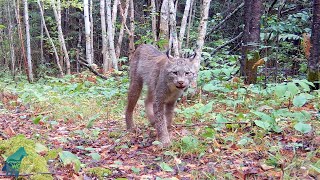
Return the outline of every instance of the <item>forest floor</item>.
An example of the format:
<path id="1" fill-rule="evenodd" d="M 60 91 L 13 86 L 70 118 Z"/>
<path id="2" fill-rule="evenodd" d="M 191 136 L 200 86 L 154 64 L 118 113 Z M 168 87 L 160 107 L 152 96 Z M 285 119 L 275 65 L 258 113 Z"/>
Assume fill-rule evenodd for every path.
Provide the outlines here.
<path id="1" fill-rule="evenodd" d="M 249 113 L 250 109 L 243 107 L 236 114 L 231 122 L 231 117 L 217 115 L 215 119 L 210 121 L 207 116 L 197 115 L 200 111 L 193 111 L 200 102 L 198 101 L 190 103 L 183 102 L 179 104 L 176 120 L 172 133 L 173 145 L 168 148 L 161 148 L 156 140 L 156 131 L 148 125 L 143 113 L 143 106 L 140 101 L 134 115 L 138 120 L 138 131 L 134 133 L 126 133 L 122 114 L 125 101 L 125 94 L 102 105 L 108 113 L 95 116 L 95 112 L 91 112 L 91 118 L 85 118 L 87 112 L 82 111 L 72 115 L 58 112 L 68 107 L 60 101 L 53 101 L 54 97 L 49 98 L 51 103 L 59 103 L 51 106 L 45 106 L 41 103 L 24 102 L 25 94 L 2 86 L 0 113 L 0 155 L 0 165 L 5 165 L 6 149 L 1 149 L 1 143 L 20 134 L 29 139 L 48 147 L 36 152 L 41 156 L 45 157 L 53 150 L 60 152 L 48 160 L 48 170 L 54 179 L 319 179 L 320 159 L 320 142 L 319 113 L 317 109 L 318 97 L 309 101 L 301 107 L 291 107 L 289 112 L 309 112 L 310 116 L 308 123 L 313 130 L 300 129 L 303 133 L 296 130 L 294 121 L 278 122 L 282 132 L 267 131 L 254 123 L 252 117 L 248 118 L 242 114 Z M 209 110 L 202 109 L 202 114 L 223 114 L 234 110 L 227 103 L 211 103 Z M 19 172 L 22 178 L 32 178 L 34 174 L 47 172 L 25 172 Z M 71 152 L 77 158 L 69 156 L 69 162 L 62 158 L 61 152 Z M 80 104 L 70 104 L 70 108 L 75 110 L 77 106 L 89 108 Z M 0 171 L 0 179 L 10 178 Z M 81 161 L 79 170 L 77 166 L 77 159 Z M 97 106 L 91 102 L 86 105 Z M 119 109 L 111 111 L 112 107 Z M 186 119 L 192 114 L 192 119 Z M 271 107 L 260 106 L 264 109 Z M 64 81 L 61 86 L 65 87 Z M 219 98 L 219 94 L 214 97 Z M 114 117 L 113 113 L 118 113 Z"/>

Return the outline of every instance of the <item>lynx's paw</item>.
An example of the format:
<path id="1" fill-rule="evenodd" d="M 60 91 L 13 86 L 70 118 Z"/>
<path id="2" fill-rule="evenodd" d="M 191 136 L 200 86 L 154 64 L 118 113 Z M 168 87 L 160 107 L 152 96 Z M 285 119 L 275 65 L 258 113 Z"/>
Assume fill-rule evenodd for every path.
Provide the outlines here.
<path id="1" fill-rule="evenodd" d="M 172 142 L 171 144 L 171 141 L 169 137 L 163 137 L 165 138 L 160 138 L 160 142 L 161 142 L 163 147 L 167 147 L 171 146 Z"/>

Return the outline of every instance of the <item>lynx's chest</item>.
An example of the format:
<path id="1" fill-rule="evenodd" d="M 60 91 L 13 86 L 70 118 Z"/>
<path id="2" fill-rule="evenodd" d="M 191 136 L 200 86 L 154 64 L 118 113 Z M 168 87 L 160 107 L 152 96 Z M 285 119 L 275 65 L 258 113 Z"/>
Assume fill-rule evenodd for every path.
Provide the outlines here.
<path id="1" fill-rule="evenodd" d="M 184 90 L 178 89 L 174 86 L 169 86 L 169 91 L 166 96 L 165 99 L 166 104 L 168 102 L 176 101 L 182 94 L 183 94 Z"/>

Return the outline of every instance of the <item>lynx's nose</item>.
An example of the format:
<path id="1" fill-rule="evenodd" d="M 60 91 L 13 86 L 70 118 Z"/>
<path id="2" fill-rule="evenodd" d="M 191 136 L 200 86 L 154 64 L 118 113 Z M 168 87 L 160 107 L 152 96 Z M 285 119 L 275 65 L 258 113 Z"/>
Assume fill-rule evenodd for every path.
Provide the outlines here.
<path id="1" fill-rule="evenodd" d="M 182 85 L 183 87 L 184 81 L 178 81 L 178 83 L 181 87 Z"/>
<path id="2" fill-rule="evenodd" d="M 176 87 L 180 89 L 181 89 L 185 88 L 184 81 L 177 81 L 177 83 Z"/>

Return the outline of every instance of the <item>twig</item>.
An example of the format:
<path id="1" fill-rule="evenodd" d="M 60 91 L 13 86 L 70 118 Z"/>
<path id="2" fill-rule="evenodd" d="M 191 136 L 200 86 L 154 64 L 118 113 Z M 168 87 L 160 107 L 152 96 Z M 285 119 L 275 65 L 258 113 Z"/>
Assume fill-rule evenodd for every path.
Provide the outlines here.
<path id="1" fill-rule="evenodd" d="M 198 123 L 187 125 L 189 124 L 175 124 L 175 126 L 183 127 L 187 127 L 200 126 L 210 126 L 214 124 L 249 124 L 252 122 L 223 122 L 217 123 L 217 122 L 215 123 Z"/>
<path id="2" fill-rule="evenodd" d="M 211 55 L 213 55 L 218 51 L 226 46 L 231 43 L 242 37 L 243 33 L 242 31 L 241 33 L 240 33 L 235 37 L 234 38 L 229 40 L 229 41 L 226 42 L 222 45 L 218 47 L 211 52 Z"/>
<path id="3" fill-rule="evenodd" d="M 40 174 L 45 174 L 58 175 L 62 175 L 62 173 L 58 173 L 44 172 L 38 172 L 40 173 L 35 173 L 23 174 L 19 174 L 19 176 L 30 176 Z M 10 177 L 13 175 L 0 174 L 0 176 L 5 177 Z"/>
<path id="4" fill-rule="evenodd" d="M 86 67 L 93 73 L 97 76 L 105 80 L 109 79 L 108 78 L 108 77 L 103 75 L 96 71 L 93 67 L 88 64 L 87 64 L 86 60 L 83 59 L 85 58 L 80 57 L 79 62 L 80 64 Z"/>
<path id="5" fill-rule="evenodd" d="M 213 27 L 209 33 L 207 33 L 207 35 L 211 34 L 222 26 L 225 21 L 226 21 L 233 15 L 241 8 L 244 6 L 244 2 L 243 1 L 240 5 L 229 14 L 221 21 L 216 25 Z"/>

